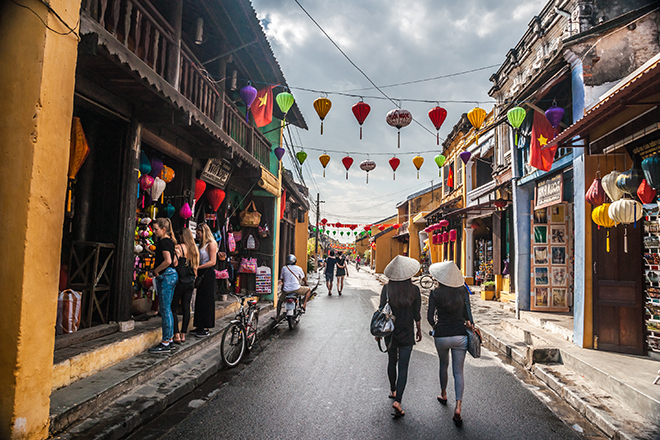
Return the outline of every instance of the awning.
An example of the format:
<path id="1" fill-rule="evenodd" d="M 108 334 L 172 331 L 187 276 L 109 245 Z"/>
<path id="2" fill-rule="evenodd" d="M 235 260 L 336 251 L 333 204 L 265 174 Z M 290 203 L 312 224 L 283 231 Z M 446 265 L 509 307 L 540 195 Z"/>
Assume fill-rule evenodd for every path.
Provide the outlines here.
<path id="1" fill-rule="evenodd" d="M 432 216 L 433 216 L 442 212 L 447 208 L 457 203 L 462 201 L 462 195 L 453 199 L 443 203 L 440 205 L 435 209 L 429 213 L 425 215 L 425 219 L 427 219 Z"/>

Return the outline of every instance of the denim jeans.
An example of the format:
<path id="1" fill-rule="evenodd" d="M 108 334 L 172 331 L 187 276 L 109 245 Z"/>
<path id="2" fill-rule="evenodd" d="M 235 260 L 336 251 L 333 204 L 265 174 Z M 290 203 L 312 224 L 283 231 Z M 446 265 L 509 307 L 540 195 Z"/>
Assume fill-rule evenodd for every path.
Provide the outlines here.
<path id="1" fill-rule="evenodd" d="M 178 280 L 178 276 L 176 270 L 170 267 L 155 279 L 159 302 L 159 309 L 162 319 L 162 341 L 168 341 L 172 340 L 174 331 L 174 325 L 171 307 L 174 291 L 176 285 Z"/>

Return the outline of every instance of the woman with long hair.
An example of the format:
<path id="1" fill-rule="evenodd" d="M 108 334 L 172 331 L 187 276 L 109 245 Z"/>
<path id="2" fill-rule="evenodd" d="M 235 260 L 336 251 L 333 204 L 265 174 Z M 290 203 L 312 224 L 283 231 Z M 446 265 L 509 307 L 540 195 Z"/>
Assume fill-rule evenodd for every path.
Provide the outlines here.
<path id="1" fill-rule="evenodd" d="M 195 303 L 194 326 L 195 327 L 194 334 L 198 337 L 205 337 L 211 334 L 209 329 L 215 327 L 215 299 L 216 283 L 214 270 L 218 251 L 218 246 L 208 225 L 203 224 L 197 229 L 197 233 L 200 238 L 199 251 L 199 265 L 197 271 L 197 276 L 202 279 L 198 283 Z"/>
<path id="2" fill-rule="evenodd" d="M 398 255 L 385 267 L 384 274 L 390 281 L 383 286 L 380 299 L 380 308 L 388 302 L 395 318 L 393 333 L 384 339 L 388 348 L 388 366 L 387 370 L 391 392 L 389 397 L 395 401 L 392 406 L 394 410 L 393 416 L 397 418 L 406 415 L 401 406 L 402 398 L 407 381 L 409 363 L 414 343 L 422 340 L 421 327 L 421 297 L 419 288 L 412 284 L 411 278 L 419 271 L 420 263 L 411 258 Z"/>
<path id="3" fill-rule="evenodd" d="M 171 221 L 167 218 L 159 218 L 151 224 L 152 229 L 157 239 L 155 254 L 155 266 L 153 273 L 159 300 L 159 308 L 162 319 L 162 342 L 154 348 L 148 350 L 152 353 L 168 353 L 172 350 L 171 343 L 173 339 L 173 335 L 174 327 L 171 306 L 174 290 L 178 280 L 177 270 L 175 270 L 176 264 L 176 258 L 175 251 L 176 239 L 173 234 Z"/>
<path id="4" fill-rule="evenodd" d="M 342 251 L 339 251 L 337 259 L 336 270 L 337 285 L 338 295 L 341 296 L 343 291 L 344 283 L 344 278 L 347 274 L 348 276 L 347 260 L 346 256 L 344 256 Z"/>
<path id="5" fill-rule="evenodd" d="M 468 339 L 466 326 L 473 326 L 469 301 L 469 294 L 464 283 L 464 279 L 460 270 L 452 260 L 444 262 L 432 264 L 429 269 L 430 274 L 441 284 L 429 294 L 429 306 L 427 316 L 428 322 L 432 327 L 439 359 L 439 376 L 441 388 L 441 395 L 436 398 L 443 405 L 447 405 L 447 396 L 449 353 L 451 351 L 452 370 L 454 382 L 456 404 L 453 419 L 454 423 L 458 427 L 462 426 L 463 420 L 461 415 L 464 386 L 463 368 L 467 350 Z"/>
<path id="6" fill-rule="evenodd" d="M 189 228 L 184 228 L 181 234 L 181 242 L 175 248 L 178 261 L 177 270 L 179 277 L 174 293 L 172 304 L 172 310 L 174 326 L 174 332 L 173 343 L 183 343 L 190 323 L 191 305 L 192 294 L 194 287 L 194 282 L 197 275 L 197 269 L 199 265 L 199 252 L 195 243 L 192 233 Z M 179 330 L 177 311 L 179 304 L 181 304 L 183 315 L 182 325 L 180 331 Z"/>

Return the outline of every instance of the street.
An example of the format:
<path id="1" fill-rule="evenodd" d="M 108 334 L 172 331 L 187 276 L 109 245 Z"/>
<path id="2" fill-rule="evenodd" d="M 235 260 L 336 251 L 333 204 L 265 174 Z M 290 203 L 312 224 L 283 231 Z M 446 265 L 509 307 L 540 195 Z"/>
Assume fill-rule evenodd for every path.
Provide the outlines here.
<path id="1" fill-rule="evenodd" d="M 190 403 L 187 416 L 183 418 L 181 408 L 177 412 L 182 421 L 161 438 L 177 440 L 223 438 L 241 439 L 318 438 L 328 439 L 351 438 L 430 438 L 529 439 L 557 439 L 576 438 L 576 432 L 559 419 L 491 351 L 484 350 L 480 359 L 467 358 L 465 367 L 466 385 L 463 408 L 464 426 L 458 430 L 452 422 L 453 406 L 440 406 L 436 399 L 439 392 L 437 355 L 425 321 L 426 304 L 422 306 L 424 340 L 416 345 L 411 361 L 409 378 L 402 404 L 407 416 L 393 420 L 386 369 L 387 357 L 379 351 L 368 329 L 370 317 L 376 307 L 380 284 L 369 274 L 352 269 L 342 296 L 328 296 L 324 286 L 319 286 L 319 296 L 309 304 L 307 313 L 293 331 L 289 331 L 285 322 L 279 325 L 279 336 L 239 374 L 218 390 L 204 405 Z M 150 427 L 146 427 L 130 438 L 145 438 Z M 453 382 L 450 378 L 449 401 L 453 399 Z"/>

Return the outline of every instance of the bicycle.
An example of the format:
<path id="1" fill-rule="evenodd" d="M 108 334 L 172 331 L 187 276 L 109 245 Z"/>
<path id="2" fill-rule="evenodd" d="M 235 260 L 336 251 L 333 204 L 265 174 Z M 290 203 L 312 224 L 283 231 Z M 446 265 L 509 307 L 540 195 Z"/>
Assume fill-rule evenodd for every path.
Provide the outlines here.
<path id="1" fill-rule="evenodd" d="M 246 351 L 250 351 L 256 341 L 259 316 L 259 309 L 257 306 L 257 301 L 246 297 L 240 297 L 232 293 L 229 294 L 240 301 L 240 308 L 236 317 L 224 331 L 221 343 L 221 356 L 226 366 L 230 368 L 236 366 L 241 360 Z M 247 307 L 244 306 L 247 301 Z"/>
<path id="2" fill-rule="evenodd" d="M 428 271 L 428 267 L 424 267 L 423 272 L 418 281 L 419 284 L 421 288 L 426 289 L 432 289 L 436 287 L 437 281 L 432 277 Z"/>

